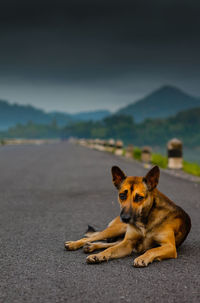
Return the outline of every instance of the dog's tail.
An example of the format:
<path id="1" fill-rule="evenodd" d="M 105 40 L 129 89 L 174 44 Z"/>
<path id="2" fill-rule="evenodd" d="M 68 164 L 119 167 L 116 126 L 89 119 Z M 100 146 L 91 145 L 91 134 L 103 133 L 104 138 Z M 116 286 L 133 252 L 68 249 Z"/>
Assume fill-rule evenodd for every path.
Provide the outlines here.
<path id="1" fill-rule="evenodd" d="M 98 233 L 95 229 L 95 228 L 89 225 L 88 224 L 88 228 L 84 235 L 86 237 L 90 237 L 97 233 Z"/>

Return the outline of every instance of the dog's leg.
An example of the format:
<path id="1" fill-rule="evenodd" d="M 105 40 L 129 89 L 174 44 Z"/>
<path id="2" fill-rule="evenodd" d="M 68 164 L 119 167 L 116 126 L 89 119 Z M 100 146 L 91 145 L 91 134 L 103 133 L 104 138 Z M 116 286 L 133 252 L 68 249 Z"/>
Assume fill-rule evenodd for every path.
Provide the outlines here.
<path id="1" fill-rule="evenodd" d="M 117 242 L 107 243 L 100 242 L 90 243 L 90 242 L 85 244 L 83 248 L 84 252 L 87 253 L 93 252 L 93 251 L 107 248 L 112 247 L 121 242 L 122 241 L 115 241 Z"/>
<path id="2" fill-rule="evenodd" d="M 162 246 L 154 248 L 148 250 L 142 255 L 136 258 L 133 265 L 136 267 L 144 267 L 151 263 L 155 260 L 162 261 L 160 260 L 171 258 L 175 258 L 177 257 L 177 253 L 176 249 L 174 232 L 172 231 L 166 236 L 166 234 L 161 234 L 160 233 L 159 238 L 162 238 L 163 236 L 163 241 L 161 241 L 160 245 Z"/>
<path id="3" fill-rule="evenodd" d="M 120 221 L 120 217 L 118 216 L 110 223 L 106 229 L 100 232 L 96 233 L 90 237 L 88 238 L 83 238 L 77 241 L 69 241 L 65 242 L 65 248 L 68 250 L 76 250 L 82 247 L 88 242 L 92 242 L 102 240 L 109 238 L 120 236 L 124 234 L 125 234 L 127 228 L 127 224 L 123 223 Z"/>
<path id="4" fill-rule="evenodd" d="M 160 261 L 161 260 L 171 258 L 176 258 L 177 256 L 176 247 L 170 244 L 166 244 L 160 247 L 151 249 L 145 252 L 145 253 L 134 260 L 134 266 L 137 267 L 144 267 L 156 260 Z"/>
<path id="5" fill-rule="evenodd" d="M 130 255 L 133 249 L 133 242 L 126 238 L 124 240 L 114 246 L 107 249 L 100 253 L 88 256 L 86 260 L 88 264 L 89 263 L 99 263 L 104 261 L 108 261 L 110 259 L 125 257 L 125 256 Z"/>
<path id="6" fill-rule="evenodd" d="M 141 234 L 137 232 L 139 231 L 133 226 L 128 224 L 126 230 L 126 232 L 124 240 L 117 244 L 112 247 L 108 248 L 100 253 L 88 256 L 86 260 L 88 264 L 89 263 L 97 263 L 105 261 L 112 259 L 124 257 L 130 255 L 134 247 L 137 242 L 141 237 Z"/>

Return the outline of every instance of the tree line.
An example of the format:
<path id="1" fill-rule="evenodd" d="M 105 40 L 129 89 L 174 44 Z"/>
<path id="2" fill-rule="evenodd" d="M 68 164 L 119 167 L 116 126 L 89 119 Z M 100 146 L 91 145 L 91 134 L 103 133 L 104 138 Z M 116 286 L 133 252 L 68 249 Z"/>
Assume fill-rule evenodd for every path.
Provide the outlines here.
<path id="1" fill-rule="evenodd" d="M 59 127 L 55 119 L 48 125 L 36 124 L 32 122 L 29 122 L 25 125 L 18 124 L 15 126 L 10 128 L 6 131 L 0 133 L 0 138 L 59 138 L 66 139 L 70 137 L 85 138 L 95 138 L 106 139 L 111 138 L 123 140 L 125 144 L 133 143 L 139 146 L 144 145 L 160 146 L 165 145 L 167 141 L 173 137 L 177 137 L 183 141 L 186 146 L 200 146 L 200 108 L 195 108 L 178 113 L 176 116 L 163 119 L 147 119 L 141 123 L 135 123 L 131 116 L 123 115 L 112 115 L 100 121 L 91 121 L 72 123 L 64 127 Z"/>

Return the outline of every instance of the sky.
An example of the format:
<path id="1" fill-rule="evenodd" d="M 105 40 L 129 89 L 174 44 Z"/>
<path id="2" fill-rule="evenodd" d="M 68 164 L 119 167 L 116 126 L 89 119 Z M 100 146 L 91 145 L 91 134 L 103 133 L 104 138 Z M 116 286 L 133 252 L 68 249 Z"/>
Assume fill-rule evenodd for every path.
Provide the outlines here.
<path id="1" fill-rule="evenodd" d="M 193 95 L 200 97 L 200 1 L 192 0 L 114 0 L 47 0 L 0 0 L 0 99 L 8 100 L 12 103 L 31 104 L 47 111 L 63 111 L 71 113 L 99 109 L 107 109 L 113 111 L 137 100 L 163 85 L 171 85 L 176 86 Z"/>

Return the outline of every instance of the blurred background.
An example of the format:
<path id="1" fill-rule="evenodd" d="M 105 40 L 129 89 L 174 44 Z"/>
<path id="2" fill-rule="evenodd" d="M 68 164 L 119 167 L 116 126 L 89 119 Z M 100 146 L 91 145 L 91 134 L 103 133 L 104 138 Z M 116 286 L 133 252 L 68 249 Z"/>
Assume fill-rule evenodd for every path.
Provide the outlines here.
<path id="1" fill-rule="evenodd" d="M 125 146 L 130 144 L 140 147 L 150 145 L 154 152 L 166 155 L 166 142 L 175 137 L 182 141 L 184 148 L 184 159 L 200 164 L 200 19 L 200 2 L 195 0 L 153 0 L 149 1 L 139 0 L 67 0 L 33 0 L 1 0 L 0 7 L 0 137 L 2 147 L 12 139 L 55 139 L 64 140 L 72 137 L 90 139 L 106 139 L 122 140 Z"/>

